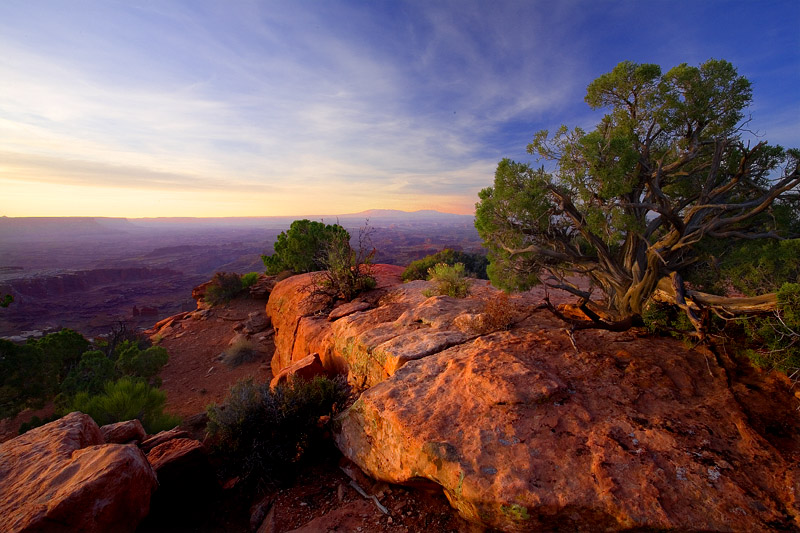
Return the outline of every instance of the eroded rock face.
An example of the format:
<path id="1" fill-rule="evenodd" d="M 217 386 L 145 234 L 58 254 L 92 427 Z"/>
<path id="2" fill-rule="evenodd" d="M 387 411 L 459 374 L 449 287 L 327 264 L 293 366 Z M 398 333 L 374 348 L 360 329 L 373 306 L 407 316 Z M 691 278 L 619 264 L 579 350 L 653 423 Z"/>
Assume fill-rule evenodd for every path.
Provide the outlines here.
<path id="1" fill-rule="evenodd" d="M 342 452 L 373 477 L 394 483 L 410 483 L 424 477 L 441 485 L 453 506 L 468 520 L 506 531 L 568 530 L 593 531 L 638 528 L 727 531 L 751 531 L 800 527 L 800 510 L 796 498 L 800 488 L 797 463 L 784 457 L 750 426 L 727 385 L 723 370 L 700 354 L 667 339 L 634 338 L 626 334 L 590 331 L 576 333 L 577 352 L 561 328 L 542 312 L 519 329 L 483 337 L 404 365 L 390 378 L 371 388 L 341 417 L 337 442 Z"/>
<path id="2" fill-rule="evenodd" d="M 146 432 L 138 419 L 130 420 L 102 426 L 100 430 L 106 443 L 124 444 L 134 442 L 140 442 L 146 438 Z"/>
<path id="3" fill-rule="evenodd" d="M 419 359 L 466 341 L 476 335 L 457 325 L 457 319 L 460 315 L 477 312 L 483 309 L 484 301 L 478 297 L 459 299 L 444 296 L 426 297 L 422 292 L 431 286 L 430 282 L 416 281 L 404 284 L 399 283 L 403 268 L 386 265 L 376 265 L 380 290 L 359 300 L 336 308 L 326 315 L 320 313 L 324 308 L 322 302 L 311 301 L 305 288 L 311 283 L 312 274 L 295 276 L 276 284 L 267 306 L 267 313 L 271 318 L 276 334 L 275 340 L 276 348 L 272 363 L 273 374 L 277 375 L 285 368 L 313 353 L 318 353 L 324 368 L 331 373 L 349 373 L 356 382 L 368 387 L 381 382 L 409 361 Z M 475 282 L 474 292 L 478 295 L 493 290 Z M 365 301 L 371 296 L 376 302 Z"/>
<path id="4" fill-rule="evenodd" d="M 317 353 L 313 353 L 285 368 L 270 381 L 270 388 L 274 389 L 280 384 L 288 382 L 292 376 L 297 376 L 307 381 L 312 380 L 316 376 L 325 374 L 325 370 Z"/>
<path id="5" fill-rule="evenodd" d="M 148 514 L 151 495 L 157 486 L 156 477 L 142 452 L 134 445 L 106 444 L 98 426 L 89 416 L 79 413 L 71 413 L 63 418 L 31 431 L 0 445 L 0 530 L 6 532 L 33 531 L 133 531 L 142 519 Z"/>

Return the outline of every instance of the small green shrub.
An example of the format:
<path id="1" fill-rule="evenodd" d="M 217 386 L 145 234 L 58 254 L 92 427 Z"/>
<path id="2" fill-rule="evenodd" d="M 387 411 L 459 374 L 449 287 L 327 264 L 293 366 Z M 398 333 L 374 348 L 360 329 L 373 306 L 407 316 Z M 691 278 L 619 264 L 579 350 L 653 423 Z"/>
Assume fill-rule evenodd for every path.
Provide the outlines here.
<path id="1" fill-rule="evenodd" d="M 251 272 L 241 276 L 241 284 L 242 290 L 246 290 L 255 284 L 258 280 L 260 274 L 257 272 Z"/>
<path id="2" fill-rule="evenodd" d="M 651 300 L 646 304 L 642 314 L 642 320 L 646 328 L 652 333 L 659 335 L 668 335 L 681 340 L 686 340 L 694 332 L 694 328 L 685 312 L 676 306 Z"/>
<path id="3" fill-rule="evenodd" d="M 251 380 L 239 382 L 231 388 L 229 395 L 222 406 L 208 406 L 209 421 L 207 430 L 212 443 L 212 453 L 221 459 L 226 474 L 237 475 L 247 484 L 262 484 L 285 480 L 290 476 L 298 462 L 302 461 L 310 451 L 321 443 L 323 430 L 320 423 L 320 417 L 333 415 L 346 401 L 349 395 L 349 389 L 343 377 L 333 378 L 317 377 L 309 382 L 296 378 L 271 390 L 268 384 L 256 384 Z"/>
<path id="4" fill-rule="evenodd" d="M 203 299 L 208 303 L 213 306 L 221 305 L 227 303 L 241 292 L 243 288 L 241 277 L 235 273 L 217 272 L 212 279 L 212 283 L 207 288 Z"/>
<path id="5" fill-rule="evenodd" d="M 86 392 L 80 392 L 74 396 L 67 406 L 66 412 L 79 411 L 91 416 L 98 425 L 102 425 L 134 419 L 139 419 L 147 432 L 151 434 L 164 430 L 170 429 L 180 424 L 180 419 L 174 416 L 163 412 L 166 402 L 166 394 L 162 391 L 152 387 L 142 380 L 126 377 L 112 382 L 107 382 L 102 393 L 97 395 L 91 395 Z"/>
<path id="6" fill-rule="evenodd" d="M 251 362 L 258 358 L 259 354 L 254 343 L 246 338 L 240 338 L 223 352 L 222 357 L 222 362 L 227 366 L 233 368 L 245 363 Z"/>
<path id="7" fill-rule="evenodd" d="M 428 278 L 428 272 L 430 268 L 440 263 L 445 263 L 449 265 L 454 265 L 458 263 L 464 264 L 467 276 L 474 277 L 481 279 L 488 279 L 487 268 L 489 262 L 487 256 L 480 254 L 457 251 L 450 249 L 445 249 L 441 251 L 410 263 L 403 273 L 401 278 L 405 282 L 415 280 L 423 280 Z"/>
<path id="8" fill-rule="evenodd" d="M 457 298 L 464 298 L 469 294 L 470 282 L 465 276 L 465 267 L 461 262 L 451 266 L 445 263 L 440 263 L 429 269 L 429 280 L 433 281 L 436 285 L 435 289 L 428 290 L 424 291 L 425 296 L 445 295 Z"/>
<path id="9" fill-rule="evenodd" d="M 778 309 L 773 315 L 753 318 L 743 322 L 745 333 L 754 347 L 748 349 L 744 352 L 756 366 L 766 369 L 776 369 L 788 374 L 797 376 L 800 369 L 800 283 L 784 283 L 777 294 L 778 302 Z"/>
<path id="10" fill-rule="evenodd" d="M 117 347 L 117 356 L 116 367 L 121 375 L 143 378 L 152 385 L 156 386 L 160 386 L 160 378 L 158 378 L 158 374 L 163 366 L 167 363 L 169 357 L 165 348 L 158 346 L 152 346 L 144 350 L 140 350 L 139 346 L 129 341 L 125 341 Z"/>
<path id="11" fill-rule="evenodd" d="M 61 392 L 65 395 L 70 396 L 82 391 L 92 395 L 100 394 L 106 382 L 114 380 L 117 376 L 116 366 L 113 360 L 109 358 L 100 350 L 86 351 L 81 357 L 78 366 L 71 371 L 61 384 Z"/>

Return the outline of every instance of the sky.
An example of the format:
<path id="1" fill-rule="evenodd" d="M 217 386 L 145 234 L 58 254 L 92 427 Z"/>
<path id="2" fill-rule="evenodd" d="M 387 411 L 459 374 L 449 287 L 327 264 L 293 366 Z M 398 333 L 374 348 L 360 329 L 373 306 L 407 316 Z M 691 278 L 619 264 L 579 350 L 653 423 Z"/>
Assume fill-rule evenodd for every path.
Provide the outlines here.
<path id="1" fill-rule="evenodd" d="M 665 71 L 681 63 L 697 65 L 710 58 L 726 59 L 753 83 L 750 129 L 770 142 L 800 148 L 800 1 L 739 0 L 386 1 L 104 0 L 1 0 L 0 5 L 0 216 L 212 217 L 345 214 L 370 209 L 434 210 L 473 214 L 478 191 L 492 184 L 496 164 L 503 158 L 535 162 L 524 150 L 536 131 L 566 125 L 591 129 L 601 115 L 583 103 L 587 84 L 623 60 L 660 64 Z"/>

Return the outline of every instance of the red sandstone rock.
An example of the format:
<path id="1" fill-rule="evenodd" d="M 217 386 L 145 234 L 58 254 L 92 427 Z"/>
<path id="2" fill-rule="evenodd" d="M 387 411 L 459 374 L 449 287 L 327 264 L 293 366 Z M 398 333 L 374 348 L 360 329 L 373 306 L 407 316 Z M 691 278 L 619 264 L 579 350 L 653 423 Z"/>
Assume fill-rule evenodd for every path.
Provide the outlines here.
<path id="1" fill-rule="evenodd" d="M 333 309 L 328 315 L 328 320 L 333 321 L 356 312 L 364 311 L 370 308 L 371 306 L 368 302 L 360 301 L 355 301 L 345 303 Z"/>
<path id="2" fill-rule="evenodd" d="M 795 497 L 800 491 L 798 468 L 751 428 L 728 386 L 723 370 L 702 355 L 668 339 L 646 338 L 634 339 L 625 334 L 595 331 L 576 332 L 577 353 L 555 319 L 540 311 L 521 328 L 480 338 L 410 363 L 368 391 L 340 418 L 341 430 L 336 439 L 341 451 L 372 477 L 394 483 L 412 483 L 424 477 L 441 485 L 454 508 L 466 519 L 505 531 L 559 530 L 596 531 L 635 528 L 724 531 L 757 531 L 800 528 L 800 508 Z"/>
<path id="3" fill-rule="evenodd" d="M 133 531 L 149 511 L 151 493 L 156 489 L 156 478 L 145 457 L 135 445 L 104 444 L 102 433 L 91 418 L 81 413 L 71 413 L 65 417 L 17 437 L 0 445 L 0 531 L 8 532 L 31 531 Z"/>
<path id="4" fill-rule="evenodd" d="M 313 353 L 291 365 L 285 368 L 271 380 L 269 387 L 273 389 L 279 385 L 288 381 L 291 376 L 297 376 L 305 380 L 310 380 L 319 375 L 323 375 L 325 371 L 317 353 Z"/>
<path id="5" fill-rule="evenodd" d="M 177 463 L 190 463 L 197 462 L 198 457 L 204 457 L 206 452 L 204 447 L 200 441 L 187 438 L 176 438 L 161 443 L 151 449 L 147 455 L 147 459 L 157 474 L 164 468 L 169 465 L 173 465 Z"/>
<path id="6" fill-rule="evenodd" d="M 186 431 L 175 427 L 174 429 L 163 431 L 142 441 L 140 447 L 144 453 L 149 453 L 152 449 L 161 444 L 170 440 L 177 439 L 189 438 L 189 433 Z"/>
<path id="7" fill-rule="evenodd" d="M 250 297 L 254 299 L 261 299 L 265 300 L 268 299 L 270 294 L 276 283 L 277 276 L 268 276 L 261 274 L 256 282 L 249 289 Z"/>
<path id="8" fill-rule="evenodd" d="M 106 443 L 125 444 L 134 441 L 141 442 L 146 436 L 146 432 L 138 419 L 130 420 L 102 426 L 100 430 Z"/>

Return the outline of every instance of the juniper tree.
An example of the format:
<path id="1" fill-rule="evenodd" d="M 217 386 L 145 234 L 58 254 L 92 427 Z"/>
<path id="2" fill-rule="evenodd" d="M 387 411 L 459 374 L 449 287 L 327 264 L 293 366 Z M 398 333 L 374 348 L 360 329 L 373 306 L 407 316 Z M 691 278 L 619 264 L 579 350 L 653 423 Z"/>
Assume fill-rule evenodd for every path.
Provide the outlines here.
<path id="1" fill-rule="evenodd" d="M 772 208 L 797 197 L 800 151 L 742 139 L 748 121 L 743 114 L 752 97 L 751 84 L 726 61 L 710 60 L 697 67 L 682 64 L 663 74 L 658 65 L 623 62 L 590 84 L 585 99 L 590 108 L 608 110 L 592 131 L 563 126 L 552 135 L 546 129 L 535 134 L 527 150 L 549 165 L 548 170 L 505 159 L 498 164 L 494 185 L 480 192 L 475 225 L 489 250 L 491 282 L 509 290 L 523 290 L 540 283 L 567 290 L 585 304 L 597 296 L 569 281 L 569 275 L 585 275 L 600 290 L 601 304 L 623 328 L 641 315 L 645 303 L 665 276 L 672 276 L 675 300 L 685 308 L 681 272 L 697 261 L 699 248 L 713 240 L 785 238 L 769 213 Z"/>

